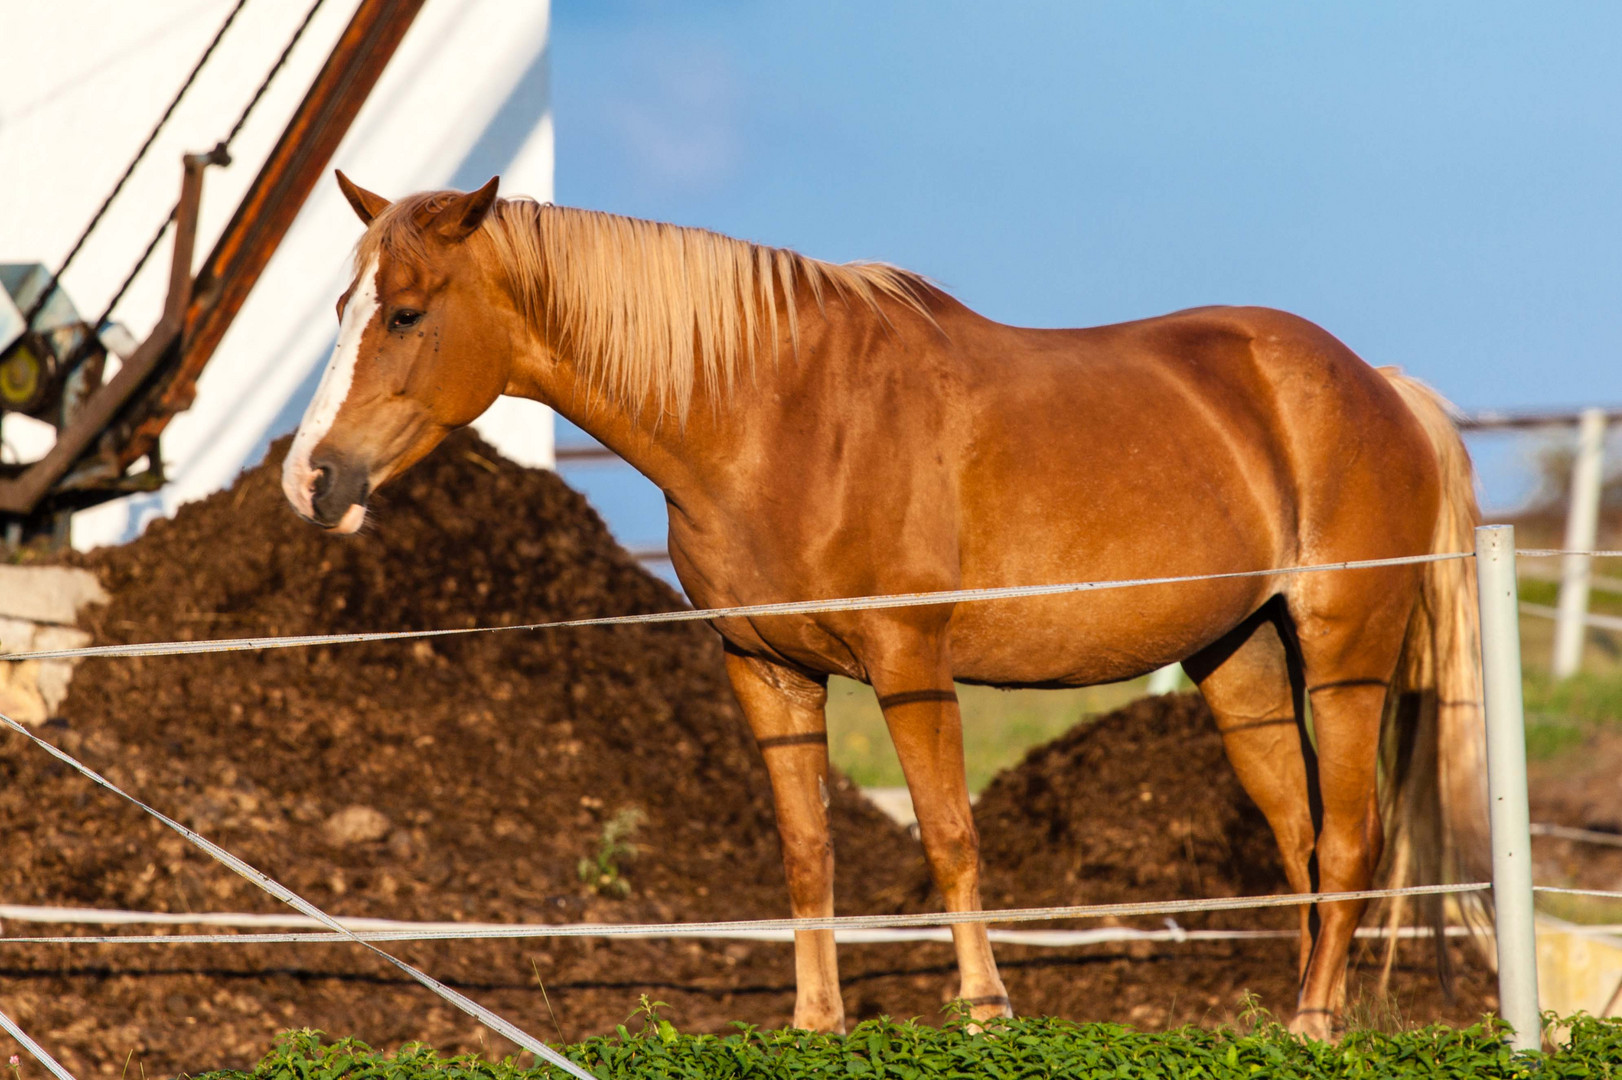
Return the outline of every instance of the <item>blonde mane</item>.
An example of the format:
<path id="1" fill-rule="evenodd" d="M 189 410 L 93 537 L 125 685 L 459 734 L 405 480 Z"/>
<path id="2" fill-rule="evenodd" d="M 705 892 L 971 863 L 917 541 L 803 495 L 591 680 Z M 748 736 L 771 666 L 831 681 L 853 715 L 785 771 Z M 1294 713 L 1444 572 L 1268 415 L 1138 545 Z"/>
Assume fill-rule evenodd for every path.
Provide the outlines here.
<path id="1" fill-rule="evenodd" d="M 931 319 L 926 304 L 932 287 L 919 275 L 882 263 L 834 264 L 704 230 L 519 199 L 499 199 L 470 242 L 488 244 L 524 317 L 561 353 L 575 361 L 592 384 L 618 404 L 636 412 L 650 403 L 685 419 L 697 388 L 718 398 L 728 396 L 761 352 L 774 359 L 785 323 L 792 348 L 799 349 L 798 283 L 808 288 L 820 309 L 829 295 L 884 317 L 879 302 L 885 297 Z M 456 193 L 427 192 L 396 201 L 375 217 L 357 247 L 356 266 L 363 266 L 381 252 L 422 266 L 430 258 L 419 223 Z"/>

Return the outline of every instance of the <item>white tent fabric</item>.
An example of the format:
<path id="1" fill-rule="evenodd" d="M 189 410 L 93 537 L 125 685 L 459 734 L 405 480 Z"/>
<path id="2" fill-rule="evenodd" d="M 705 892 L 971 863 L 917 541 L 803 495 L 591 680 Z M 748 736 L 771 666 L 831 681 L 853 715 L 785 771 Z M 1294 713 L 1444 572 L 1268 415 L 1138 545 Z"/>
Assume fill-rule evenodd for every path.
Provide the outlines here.
<path id="1" fill-rule="evenodd" d="M 0 115 L 0 261 L 59 263 L 228 13 L 236 0 L 67 0 L 54 4 L 11 5 L 0 47 L 8 88 Z M 333 159 L 357 182 L 384 195 L 444 186 L 471 188 L 500 173 L 503 193 L 553 197 L 553 134 L 547 74 L 549 6 L 546 0 L 428 0 Z M 293 429 L 318 380 L 336 328 L 333 305 L 350 278 L 349 254 L 361 228 L 333 182 L 318 185 L 205 370 L 194 406 L 168 426 L 161 446 L 170 481 L 161 492 L 113 502 L 76 516 L 73 537 L 78 548 L 130 540 L 151 519 L 228 484 L 239 470 L 260 460 L 270 439 Z M 181 153 L 205 150 L 222 138 L 309 8 L 286 0 L 249 0 L 168 126 L 63 280 L 85 318 L 98 314 L 178 195 Z M 356 0 L 326 0 L 233 148 L 234 165 L 206 174 L 198 259 L 206 254 L 355 8 Z M 551 413 L 533 402 L 504 398 L 477 424 L 505 453 L 530 465 L 552 465 Z M 113 314 L 141 338 L 159 316 L 169 262 L 166 240 Z M 11 453 L 32 459 L 50 442 L 15 419 L 8 416 L 2 433 Z"/>

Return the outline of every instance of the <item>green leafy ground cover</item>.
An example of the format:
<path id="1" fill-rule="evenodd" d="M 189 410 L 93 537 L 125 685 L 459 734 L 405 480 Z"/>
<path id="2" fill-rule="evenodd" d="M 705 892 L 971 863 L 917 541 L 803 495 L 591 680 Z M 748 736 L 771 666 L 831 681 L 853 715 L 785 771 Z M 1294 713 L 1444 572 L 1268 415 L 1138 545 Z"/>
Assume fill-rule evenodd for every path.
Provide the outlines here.
<path id="1" fill-rule="evenodd" d="M 1502 1042 L 1501 1029 L 1489 1022 L 1459 1030 L 1439 1026 L 1393 1033 L 1357 1030 L 1336 1044 L 1300 1041 L 1270 1022 L 1249 1031 L 1191 1028 L 1147 1034 L 1114 1024 L 1080 1024 L 1054 1019 L 1016 1019 L 973 1033 L 957 1022 L 941 1028 L 884 1019 L 863 1022 L 845 1037 L 745 1028 L 726 1036 L 683 1034 L 655 1016 L 635 1035 L 621 1025 L 616 1036 L 593 1038 L 566 1048 L 566 1056 L 602 1080 L 756 1080 L 801 1080 L 842 1077 L 882 1080 L 1058 1078 L 1177 1078 L 1181 1080 L 1326 1080 L 1330 1078 L 1484 1078 L 1622 1078 L 1622 1021 L 1572 1017 L 1569 1042 L 1549 1054 L 1515 1054 Z M 526 1067 L 511 1059 L 495 1062 L 473 1057 L 444 1058 L 420 1044 L 383 1054 L 353 1040 L 323 1042 L 318 1032 L 287 1033 L 252 1072 L 214 1072 L 201 1080 L 555 1080 L 566 1075 L 552 1066 Z"/>

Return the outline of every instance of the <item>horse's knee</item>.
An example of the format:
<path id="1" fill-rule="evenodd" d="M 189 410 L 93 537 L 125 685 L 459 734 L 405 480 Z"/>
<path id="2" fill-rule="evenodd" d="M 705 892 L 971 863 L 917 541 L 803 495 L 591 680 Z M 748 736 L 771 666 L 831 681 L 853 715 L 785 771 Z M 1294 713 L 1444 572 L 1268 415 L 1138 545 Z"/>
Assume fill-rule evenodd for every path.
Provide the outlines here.
<path id="1" fill-rule="evenodd" d="M 920 820 L 920 834 L 926 857 L 939 882 L 959 881 L 964 875 L 977 875 L 979 842 L 977 831 L 971 819 L 951 815 L 927 823 Z"/>

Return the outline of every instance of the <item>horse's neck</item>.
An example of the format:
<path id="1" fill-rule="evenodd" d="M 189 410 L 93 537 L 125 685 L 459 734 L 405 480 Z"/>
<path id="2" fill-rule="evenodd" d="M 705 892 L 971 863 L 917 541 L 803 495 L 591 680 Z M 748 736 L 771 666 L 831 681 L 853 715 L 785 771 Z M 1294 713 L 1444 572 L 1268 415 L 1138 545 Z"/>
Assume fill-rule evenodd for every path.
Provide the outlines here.
<path id="1" fill-rule="evenodd" d="M 576 361 L 555 362 L 549 358 L 549 349 L 537 340 L 534 357 L 519 360 L 517 376 L 507 390 L 545 402 L 640 471 L 673 498 L 685 493 L 719 494 L 729 477 L 737 476 L 737 455 L 759 440 L 761 426 L 771 427 L 771 415 L 785 395 L 798 399 L 803 391 L 801 365 L 831 362 L 828 347 L 842 330 L 834 304 L 820 305 L 808 294 L 799 305 L 799 333 L 795 343 L 787 339 L 786 319 L 776 355 L 759 355 L 751 367 L 738 372 L 731 389 L 715 388 L 697 379 L 686 417 L 678 417 L 652 400 L 637 405 L 613 399 L 586 373 L 590 366 Z"/>
<path id="2" fill-rule="evenodd" d="M 708 388 L 695 387 L 690 413 L 685 419 L 673 416 L 651 401 L 638 408 L 607 395 L 590 378 L 579 375 L 575 364 L 538 359 L 530 364 L 522 363 L 507 391 L 543 402 L 626 461 L 673 498 L 707 487 L 713 482 L 707 471 L 715 458 L 709 451 L 722 437 L 716 410 L 732 407 L 733 402 L 716 402 Z"/>

